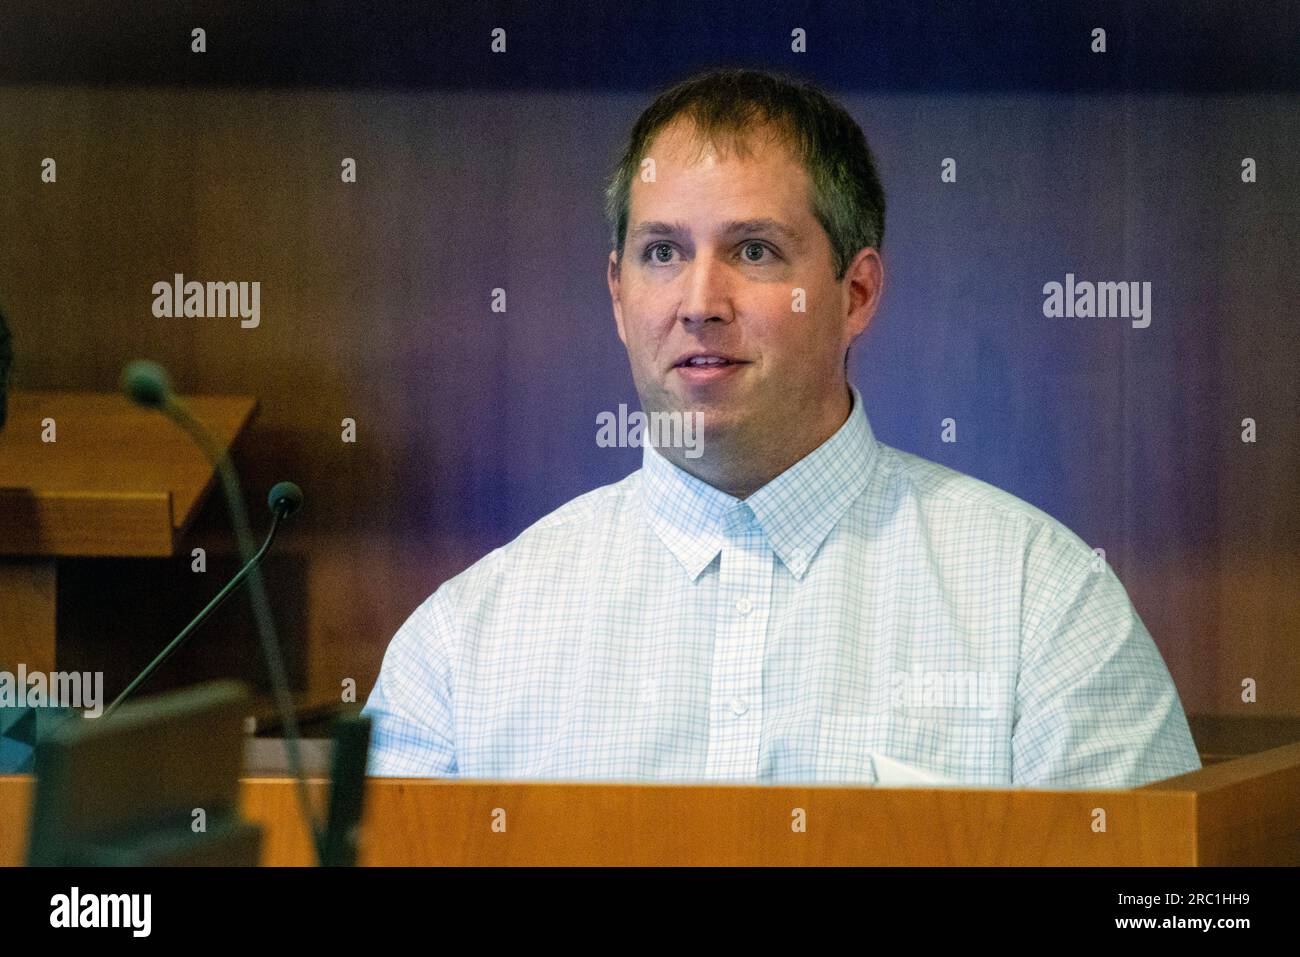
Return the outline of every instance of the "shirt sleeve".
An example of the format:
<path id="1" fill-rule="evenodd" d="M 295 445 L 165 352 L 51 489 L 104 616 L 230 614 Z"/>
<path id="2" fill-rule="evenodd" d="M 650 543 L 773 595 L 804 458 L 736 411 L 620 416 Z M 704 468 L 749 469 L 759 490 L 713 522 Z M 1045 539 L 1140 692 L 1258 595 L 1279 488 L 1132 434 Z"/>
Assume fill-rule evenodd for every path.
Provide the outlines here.
<path id="1" fill-rule="evenodd" d="M 450 660 L 446 651 L 454 635 L 453 621 L 443 588 L 438 590 L 408 617 L 388 646 L 377 682 L 362 712 L 373 718 L 368 775 L 384 777 L 422 777 L 453 776 L 457 774 Z"/>
<path id="2" fill-rule="evenodd" d="M 1027 576 L 1027 588 L 1038 586 L 1038 604 L 1043 610 L 1038 624 L 1026 634 L 1017 689 L 1017 701 L 1012 740 L 1013 782 L 1026 787 L 1129 788 L 1201 768 L 1201 763 L 1173 680 L 1156 646 L 1110 566 L 1082 545 L 1066 546 L 1057 539 L 1052 567 Z"/>

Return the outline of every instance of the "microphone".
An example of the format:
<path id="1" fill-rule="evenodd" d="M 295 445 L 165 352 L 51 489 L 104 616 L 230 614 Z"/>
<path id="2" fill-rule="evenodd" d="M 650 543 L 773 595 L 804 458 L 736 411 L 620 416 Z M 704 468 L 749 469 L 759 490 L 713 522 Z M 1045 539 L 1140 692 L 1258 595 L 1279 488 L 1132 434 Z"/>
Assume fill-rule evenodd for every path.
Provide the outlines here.
<path id="1" fill-rule="evenodd" d="M 166 372 L 159 364 L 144 359 L 129 364 L 125 367 L 122 378 L 123 389 L 132 400 L 141 405 L 152 408 L 159 408 L 163 406 L 171 392 L 170 385 Z"/>
<path id="2" fill-rule="evenodd" d="M 213 614 L 250 574 L 254 566 L 259 564 L 274 540 L 281 521 L 290 517 L 301 506 L 302 492 L 293 482 L 281 482 L 272 488 L 267 500 L 273 514 L 271 528 L 263 544 L 253 557 L 199 613 L 149 664 L 117 697 L 104 712 L 103 717 L 107 718 L 157 670 L 189 637 L 197 628 Z"/>
<path id="3" fill-rule="evenodd" d="M 271 509 L 273 514 L 281 518 L 289 518 L 301 508 L 303 500 L 303 494 L 301 490 L 294 482 L 282 481 L 273 486 L 268 495 L 268 505 Z"/>
<path id="4" fill-rule="evenodd" d="M 157 363 L 145 360 L 130 362 L 123 370 L 121 384 L 124 391 L 132 400 L 143 406 L 158 409 L 187 433 L 217 470 L 234 529 L 241 558 L 247 568 L 248 589 L 262 651 L 271 681 L 277 710 L 285 732 L 285 744 L 290 770 L 296 782 L 299 805 L 319 862 L 322 856 L 322 840 L 302 769 L 297 721 L 293 709 L 287 678 L 264 581 L 257 563 L 239 481 L 228 455 L 218 447 L 208 430 L 195 418 L 172 390 L 166 371 Z M 274 511 L 281 502 L 295 509 L 301 501 L 301 491 L 289 483 L 280 483 L 272 489 L 270 503 Z"/>

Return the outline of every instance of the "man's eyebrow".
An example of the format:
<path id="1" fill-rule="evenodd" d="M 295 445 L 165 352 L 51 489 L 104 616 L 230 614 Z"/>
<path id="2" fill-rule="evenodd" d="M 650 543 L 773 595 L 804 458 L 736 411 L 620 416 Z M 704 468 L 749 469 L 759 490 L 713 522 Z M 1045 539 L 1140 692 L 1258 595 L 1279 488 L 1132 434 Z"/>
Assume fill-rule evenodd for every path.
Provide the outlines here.
<path id="1" fill-rule="evenodd" d="M 779 221 L 769 217 L 732 221 L 724 224 L 721 231 L 723 235 L 750 234 L 773 234 L 794 243 L 798 243 L 802 237 L 795 229 Z M 664 236 L 675 237 L 690 232 L 684 225 L 659 221 L 644 221 L 635 225 L 629 232 L 629 239 L 635 240 L 643 237 L 654 236 Z"/>
<path id="2" fill-rule="evenodd" d="M 754 219 L 728 222 L 723 228 L 723 232 L 728 235 L 744 233 L 748 234 L 757 233 L 765 233 L 774 234 L 797 244 L 801 237 L 795 229 L 777 220 L 767 217 Z"/>
<path id="3" fill-rule="evenodd" d="M 687 229 L 679 224 L 672 224 L 660 221 L 644 221 L 635 225 L 629 232 L 629 239 L 635 239 L 645 236 L 675 236 L 686 233 Z"/>

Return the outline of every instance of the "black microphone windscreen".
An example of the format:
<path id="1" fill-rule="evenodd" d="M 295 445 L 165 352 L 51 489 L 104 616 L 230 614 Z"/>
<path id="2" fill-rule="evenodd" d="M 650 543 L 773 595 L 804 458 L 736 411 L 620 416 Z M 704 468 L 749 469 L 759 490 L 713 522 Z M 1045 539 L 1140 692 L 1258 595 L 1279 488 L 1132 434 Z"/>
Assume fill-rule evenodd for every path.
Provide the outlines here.
<path id="1" fill-rule="evenodd" d="M 268 496 L 268 504 L 272 511 L 279 511 L 284 519 L 293 514 L 302 506 L 303 494 L 300 488 L 294 482 L 282 481 L 273 486 Z"/>

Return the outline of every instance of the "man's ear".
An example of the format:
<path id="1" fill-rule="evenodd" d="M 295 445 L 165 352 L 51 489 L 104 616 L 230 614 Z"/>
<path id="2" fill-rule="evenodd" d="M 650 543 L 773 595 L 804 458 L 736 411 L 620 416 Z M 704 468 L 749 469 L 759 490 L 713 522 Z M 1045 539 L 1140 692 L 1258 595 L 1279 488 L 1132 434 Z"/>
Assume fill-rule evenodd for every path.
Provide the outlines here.
<path id="1" fill-rule="evenodd" d="M 611 250 L 608 265 L 607 278 L 618 336 L 626 347 L 627 341 L 624 328 L 621 299 L 621 269 L 616 250 Z"/>
<path id="2" fill-rule="evenodd" d="M 846 350 L 868 327 L 878 308 L 883 294 L 884 282 L 883 262 L 877 250 L 871 246 L 859 251 L 847 268 L 843 279 L 844 309 L 844 330 Z"/>

